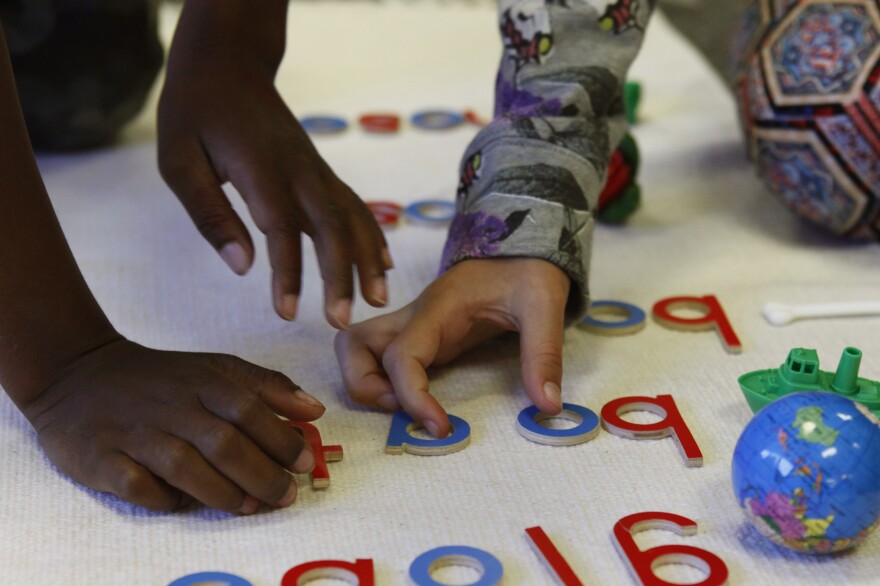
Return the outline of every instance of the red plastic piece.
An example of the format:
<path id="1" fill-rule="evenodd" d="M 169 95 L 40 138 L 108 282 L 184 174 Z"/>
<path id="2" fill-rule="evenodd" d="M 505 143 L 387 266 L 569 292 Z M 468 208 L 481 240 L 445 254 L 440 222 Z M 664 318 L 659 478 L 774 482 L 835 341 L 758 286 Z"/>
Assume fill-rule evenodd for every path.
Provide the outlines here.
<path id="1" fill-rule="evenodd" d="M 402 206 L 393 202 L 385 201 L 371 201 L 365 203 L 372 213 L 377 223 L 381 226 L 392 226 L 397 224 L 403 211 Z"/>
<path id="2" fill-rule="evenodd" d="M 537 555 L 542 559 L 551 574 L 555 578 L 556 582 L 562 586 L 583 586 L 583 582 L 579 579 L 570 566 L 540 526 L 535 526 L 525 530 L 531 544 L 535 550 Z"/>
<path id="3" fill-rule="evenodd" d="M 707 573 L 707 578 L 690 586 L 719 586 L 726 584 L 729 572 L 725 563 L 716 554 L 704 549 L 686 545 L 663 545 L 640 551 L 632 535 L 644 530 L 657 529 L 669 530 L 683 536 L 694 535 L 697 531 L 697 523 L 683 516 L 662 512 L 644 512 L 630 515 L 617 522 L 613 530 L 615 544 L 619 554 L 623 557 L 634 579 L 640 584 L 646 586 L 679 586 L 680 582 L 669 582 L 658 577 L 654 571 L 657 566 L 674 563 L 691 565 Z"/>
<path id="4" fill-rule="evenodd" d="M 464 116 L 465 120 L 471 124 L 475 125 L 479 127 L 484 127 L 489 123 L 481 118 L 472 110 L 468 110 L 464 112 Z"/>
<path id="5" fill-rule="evenodd" d="M 400 128 L 401 119 L 398 115 L 392 114 L 366 114 L 359 117 L 359 122 L 364 131 L 375 133 L 392 133 L 397 132 Z"/>
<path id="6" fill-rule="evenodd" d="M 702 297 L 692 297 L 688 296 L 672 297 L 658 301 L 653 307 L 652 314 L 656 321 L 667 328 L 692 331 L 706 331 L 714 328 L 720 335 L 727 351 L 731 353 L 741 353 L 742 345 L 719 302 L 714 295 L 707 295 Z M 677 308 L 689 308 L 705 312 L 705 315 L 694 318 L 683 318 L 672 315 L 671 310 Z"/>
<path id="7" fill-rule="evenodd" d="M 313 425 L 306 422 L 288 421 L 289 425 L 299 428 L 303 431 L 304 438 L 311 448 L 313 452 L 315 460 L 315 465 L 311 473 L 312 489 L 326 489 L 330 484 L 330 476 L 327 462 L 339 461 L 343 459 L 343 449 L 341 445 L 323 445 L 319 430 Z"/>
<path id="8" fill-rule="evenodd" d="M 357 559 L 354 563 L 336 560 L 327 560 L 304 563 L 288 570 L 282 578 L 281 586 L 299 586 L 320 578 L 332 578 L 350 582 L 352 577 L 358 578 L 357 586 L 375 586 L 373 559 Z"/>
<path id="9" fill-rule="evenodd" d="M 632 167 L 626 163 L 620 150 L 615 150 L 612 155 L 607 173 L 606 183 L 599 197 L 597 207 L 601 209 L 609 202 L 619 195 L 626 186 L 630 184 L 632 177 Z"/>
<path id="10" fill-rule="evenodd" d="M 618 436 L 630 439 L 659 439 L 672 436 L 687 467 L 701 466 L 703 457 L 700 449 L 679 411 L 671 395 L 660 395 L 655 398 L 644 396 L 623 397 L 610 401 L 603 406 L 601 413 L 603 427 L 608 431 Z M 619 416 L 630 411 L 649 411 L 664 418 L 660 421 L 646 424 L 629 422 Z"/>

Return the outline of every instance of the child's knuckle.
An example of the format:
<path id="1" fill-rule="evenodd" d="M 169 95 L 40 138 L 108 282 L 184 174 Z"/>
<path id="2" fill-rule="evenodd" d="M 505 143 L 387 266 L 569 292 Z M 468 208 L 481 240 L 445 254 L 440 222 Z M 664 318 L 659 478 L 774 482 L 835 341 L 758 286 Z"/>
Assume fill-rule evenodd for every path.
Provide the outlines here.
<path id="1" fill-rule="evenodd" d="M 260 400 L 254 394 L 244 394 L 237 398 L 231 408 L 230 415 L 233 422 L 239 424 L 246 424 L 253 421 L 260 413 L 262 405 Z"/>
<path id="2" fill-rule="evenodd" d="M 406 346 L 397 339 L 387 346 L 385 353 L 383 354 L 382 361 L 386 371 L 392 371 L 397 369 L 406 355 Z"/>
<path id="3" fill-rule="evenodd" d="M 191 215 L 193 222 L 197 228 L 205 237 L 220 236 L 224 234 L 229 222 L 229 211 L 223 204 L 208 203 L 204 203 L 193 209 Z"/>
<path id="4" fill-rule="evenodd" d="M 188 446 L 184 442 L 178 441 L 169 442 L 162 450 L 162 464 L 163 474 L 168 478 L 179 478 L 189 473 L 192 469 L 191 452 Z"/>
<path id="5" fill-rule="evenodd" d="M 240 433 L 233 426 L 224 424 L 214 426 L 205 433 L 204 442 L 205 449 L 212 460 L 221 462 L 225 462 L 235 457 L 241 446 L 241 442 Z"/>
<path id="6" fill-rule="evenodd" d="M 128 467 L 119 471 L 117 475 L 115 492 L 117 496 L 129 502 L 142 503 L 152 500 L 152 488 L 147 472 L 132 467 Z"/>
<path id="7" fill-rule="evenodd" d="M 323 232 L 330 234 L 335 234 L 342 233 L 349 234 L 350 230 L 349 221 L 347 215 L 342 208 L 335 202 L 329 199 L 325 206 L 324 213 L 321 214 L 318 225 Z"/>

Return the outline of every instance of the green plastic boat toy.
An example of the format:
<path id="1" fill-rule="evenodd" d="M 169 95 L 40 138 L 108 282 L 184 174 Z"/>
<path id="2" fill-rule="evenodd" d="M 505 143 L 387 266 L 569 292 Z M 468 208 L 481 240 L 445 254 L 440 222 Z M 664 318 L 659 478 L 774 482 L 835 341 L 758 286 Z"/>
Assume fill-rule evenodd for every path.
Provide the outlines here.
<path id="1" fill-rule="evenodd" d="M 858 348 L 846 347 L 843 352 L 836 372 L 823 371 L 819 369 L 818 353 L 813 349 L 795 348 L 790 351 L 786 360 L 779 368 L 753 371 L 739 377 L 738 382 L 752 411 L 756 412 L 764 406 L 774 400 L 794 392 L 811 391 L 826 391 L 847 397 L 864 405 L 876 415 L 880 417 L 880 382 L 858 377 L 862 353 Z"/>

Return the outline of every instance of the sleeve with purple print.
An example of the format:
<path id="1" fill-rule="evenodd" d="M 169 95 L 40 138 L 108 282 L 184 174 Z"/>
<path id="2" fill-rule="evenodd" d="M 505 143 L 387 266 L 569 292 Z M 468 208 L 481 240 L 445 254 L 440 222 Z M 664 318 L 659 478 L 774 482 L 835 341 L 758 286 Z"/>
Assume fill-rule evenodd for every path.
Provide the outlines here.
<path id="1" fill-rule="evenodd" d="M 604 182 L 610 156 L 626 132 L 623 91 L 626 72 L 638 52 L 653 3 L 648 0 L 499 0 L 498 7 L 504 50 L 497 78 L 494 119 L 474 139 L 464 155 L 457 195 L 457 214 L 451 225 L 442 260 L 442 271 L 465 259 L 496 257 L 539 257 L 557 265 L 571 277 L 573 288 L 567 311 L 569 324 L 584 315 L 589 303 L 588 274 L 594 220 L 593 212 Z"/>

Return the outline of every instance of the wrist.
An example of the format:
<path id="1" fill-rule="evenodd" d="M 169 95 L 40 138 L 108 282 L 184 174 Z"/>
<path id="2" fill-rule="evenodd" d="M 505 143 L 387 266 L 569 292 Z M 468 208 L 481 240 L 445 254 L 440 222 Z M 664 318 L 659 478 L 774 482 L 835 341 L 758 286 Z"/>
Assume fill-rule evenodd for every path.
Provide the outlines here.
<path id="1" fill-rule="evenodd" d="M 110 324 L 97 308 L 98 314 L 88 309 L 68 319 L 61 319 L 61 323 L 51 323 L 51 319 L 34 318 L 24 327 L 8 336 L 7 340 L 11 342 L 0 351 L 0 384 L 19 409 L 27 416 L 29 405 L 37 401 L 52 384 L 65 376 L 66 372 L 82 357 L 107 344 L 124 339 Z"/>
<path id="2" fill-rule="evenodd" d="M 239 56 L 246 55 L 254 57 L 273 77 L 285 52 L 287 13 L 287 0 L 260 0 L 256 2 L 249 0 L 187 0 L 182 11 L 169 56 L 169 71 L 183 65 L 185 69 L 199 67 L 202 57 L 218 50 L 232 50 Z"/>

